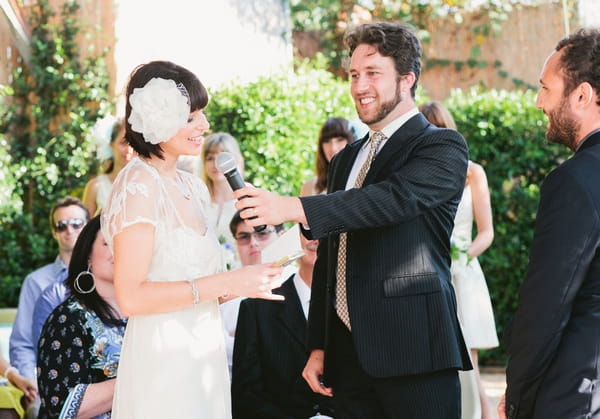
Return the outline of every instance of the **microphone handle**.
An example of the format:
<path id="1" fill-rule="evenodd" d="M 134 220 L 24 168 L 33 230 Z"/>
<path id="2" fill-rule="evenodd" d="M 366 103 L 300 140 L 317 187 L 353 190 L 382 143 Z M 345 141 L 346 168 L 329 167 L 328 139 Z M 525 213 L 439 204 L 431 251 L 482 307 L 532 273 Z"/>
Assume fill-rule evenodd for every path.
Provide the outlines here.
<path id="1" fill-rule="evenodd" d="M 229 172 L 225 173 L 224 174 L 230 186 L 234 191 L 242 188 L 245 187 L 245 184 L 242 177 L 236 169 L 234 169 Z"/>
<path id="2" fill-rule="evenodd" d="M 233 170 L 224 174 L 230 186 L 234 191 L 245 187 L 245 183 L 237 170 Z M 255 232 L 261 232 L 266 229 L 266 225 L 259 225 L 253 227 Z M 256 216 L 248 218 L 251 219 L 257 218 Z M 244 197 L 240 198 L 243 199 Z"/>

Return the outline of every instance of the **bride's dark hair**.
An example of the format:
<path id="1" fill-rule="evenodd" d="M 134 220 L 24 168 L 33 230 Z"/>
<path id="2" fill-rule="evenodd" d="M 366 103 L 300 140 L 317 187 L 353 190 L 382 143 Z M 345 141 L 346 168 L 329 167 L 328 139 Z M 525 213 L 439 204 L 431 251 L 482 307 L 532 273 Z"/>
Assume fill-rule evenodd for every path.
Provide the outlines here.
<path id="1" fill-rule="evenodd" d="M 129 99 L 135 88 L 143 88 L 152 78 L 160 78 L 168 80 L 172 80 L 177 84 L 182 83 L 185 87 L 189 96 L 190 104 L 190 113 L 205 108 L 208 103 L 208 93 L 206 89 L 197 77 L 190 71 L 174 63 L 167 61 L 154 61 L 141 65 L 135 68 L 130 77 L 126 92 L 126 113 L 125 117 L 126 125 L 126 131 L 125 136 L 127 141 L 136 152 L 141 156 L 148 158 L 154 155 L 162 158 L 162 149 L 159 144 L 152 144 L 145 141 L 142 133 L 135 132 L 131 129 L 131 125 L 128 121 L 132 111 Z"/>

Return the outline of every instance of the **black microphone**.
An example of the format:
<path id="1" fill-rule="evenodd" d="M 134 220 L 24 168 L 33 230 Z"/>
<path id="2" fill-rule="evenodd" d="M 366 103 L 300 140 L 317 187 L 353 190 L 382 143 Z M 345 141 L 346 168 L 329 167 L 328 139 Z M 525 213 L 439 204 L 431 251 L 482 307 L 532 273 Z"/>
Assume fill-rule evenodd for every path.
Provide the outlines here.
<path id="1" fill-rule="evenodd" d="M 240 189 L 246 186 L 242 177 L 237 168 L 237 162 L 232 154 L 228 152 L 220 152 L 216 158 L 216 168 L 223 173 L 233 191 Z M 266 228 L 266 224 L 253 227 L 256 232 L 261 232 Z M 251 219 L 257 218 L 256 216 L 248 218 Z"/>

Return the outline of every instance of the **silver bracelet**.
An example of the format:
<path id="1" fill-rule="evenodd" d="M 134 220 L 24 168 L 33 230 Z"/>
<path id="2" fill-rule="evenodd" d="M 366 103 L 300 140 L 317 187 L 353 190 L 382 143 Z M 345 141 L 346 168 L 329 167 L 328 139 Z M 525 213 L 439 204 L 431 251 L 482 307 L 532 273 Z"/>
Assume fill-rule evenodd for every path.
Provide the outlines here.
<path id="1" fill-rule="evenodd" d="M 196 288 L 194 279 L 193 279 L 189 281 L 190 284 L 193 297 L 193 304 L 195 305 L 199 304 L 200 300 L 200 298 L 198 290 Z"/>

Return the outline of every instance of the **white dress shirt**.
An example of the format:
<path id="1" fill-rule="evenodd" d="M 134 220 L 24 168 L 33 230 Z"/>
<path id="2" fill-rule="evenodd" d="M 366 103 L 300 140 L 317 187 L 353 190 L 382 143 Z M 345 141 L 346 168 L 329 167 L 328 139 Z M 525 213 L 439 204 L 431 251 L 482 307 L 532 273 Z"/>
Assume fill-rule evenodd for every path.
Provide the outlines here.
<path id="1" fill-rule="evenodd" d="M 369 128 L 369 141 L 365 142 L 358 153 L 351 171 L 348 177 L 345 189 L 347 190 L 354 188 L 357 176 L 367 157 L 369 152 L 369 142 L 374 131 Z M 386 143 L 388 138 L 392 136 L 399 128 L 411 118 L 419 113 L 418 107 L 415 107 L 410 110 L 393 121 L 380 131 L 387 137 L 379 145 L 377 152 L 378 153 Z"/>
<path id="2" fill-rule="evenodd" d="M 293 278 L 294 285 L 295 287 L 301 303 L 305 318 L 308 318 L 309 307 L 310 303 L 311 291 L 310 287 L 305 283 L 298 273 L 296 273 Z"/>

